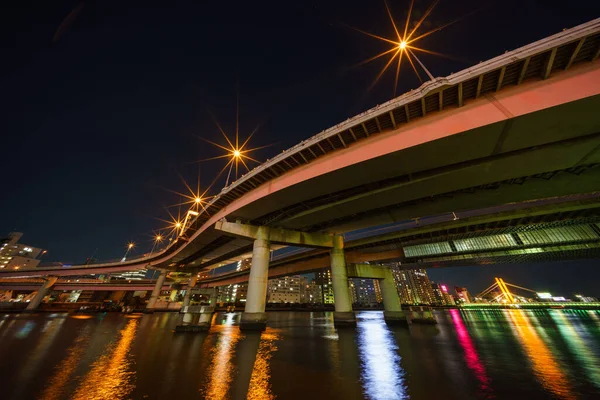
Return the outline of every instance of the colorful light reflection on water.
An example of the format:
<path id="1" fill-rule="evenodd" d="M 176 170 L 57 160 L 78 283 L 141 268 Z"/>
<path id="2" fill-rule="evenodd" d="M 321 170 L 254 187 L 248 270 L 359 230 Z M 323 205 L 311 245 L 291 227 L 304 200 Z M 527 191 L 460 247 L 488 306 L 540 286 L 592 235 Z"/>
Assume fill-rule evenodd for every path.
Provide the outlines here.
<path id="1" fill-rule="evenodd" d="M 449 312 L 460 344 L 464 352 L 464 357 L 468 368 L 473 371 L 475 376 L 480 383 L 481 390 L 485 395 L 485 397 L 490 397 L 491 393 L 490 382 L 483 364 L 481 360 L 471 337 L 463 321 L 459 310 L 455 309 L 451 309 Z"/>
<path id="2" fill-rule="evenodd" d="M 196 398 L 219 399 L 363 399 L 442 398 L 446 400 L 476 398 L 600 398 L 600 320 L 598 312 L 536 311 L 467 311 L 450 310 L 436 312 L 437 326 L 390 327 L 385 324 L 381 312 L 360 312 L 356 329 L 334 329 L 332 314 L 269 312 L 269 328 L 261 333 L 243 333 L 238 328 L 240 313 L 216 314 L 210 333 L 175 335 L 172 330 L 182 316 L 175 313 L 145 315 L 132 320 L 116 314 L 94 315 L 87 320 L 54 315 L 3 316 L 0 326 L 0 360 L 10 360 L 10 368 L 0 376 L 2 399 L 38 398 L 42 399 Z"/>
<path id="3" fill-rule="evenodd" d="M 362 368 L 361 378 L 363 382 L 364 392 L 367 399 L 403 399 L 408 397 L 405 391 L 404 382 L 404 372 L 400 364 L 400 357 L 397 351 L 398 347 L 389 328 L 380 317 L 379 313 L 362 313 L 357 325 L 358 335 L 358 345 Z"/>

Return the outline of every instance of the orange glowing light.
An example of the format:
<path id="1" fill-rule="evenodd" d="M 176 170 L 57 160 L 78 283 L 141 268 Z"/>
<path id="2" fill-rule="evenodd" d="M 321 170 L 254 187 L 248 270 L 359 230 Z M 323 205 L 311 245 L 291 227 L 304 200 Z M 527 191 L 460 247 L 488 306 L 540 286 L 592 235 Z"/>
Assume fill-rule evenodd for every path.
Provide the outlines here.
<path id="1" fill-rule="evenodd" d="M 211 184 L 209 188 L 218 180 L 225 171 L 229 168 L 225 186 L 227 186 L 234 168 L 235 168 L 235 179 L 237 179 L 239 174 L 240 164 L 245 168 L 246 172 L 250 171 L 248 164 L 249 162 L 261 163 L 249 155 L 251 152 L 271 146 L 269 145 L 251 148 L 248 147 L 249 142 L 254 135 L 258 131 L 258 126 L 254 129 L 246 139 L 240 145 L 239 124 L 239 95 L 236 107 L 236 116 L 235 139 L 230 139 L 221 126 L 215 116 L 211 113 L 212 118 L 219 131 L 225 139 L 226 143 L 223 145 L 201 137 L 200 138 L 226 152 L 222 155 L 201 160 L 198 162 L 224 158 L 229 160 L 216 176 Z"/>
<path id="2" fill-rule="evenodd" d="M 139 321 L 136 319 L 131 319 L 119 333 L 120 337 L 116 343 L 109 343 L 105 348 L 100 357 L 92 364 L 91 369 L 84 377 L 72 397 L 74 399 L 118 399 L 127 398 L 135 387 L 134 381 L 135 375 L 130 358 L 130 350 L 135 337 Z"/>
<path id="3" fill-rule="evenodd" d="M 443 56 L 445 55 L 415 46 L 416 42 L 455 23 L 458 19 L 439 27 L 419 35 L 415 35 L 420 27 L 436 6 L 439 0 L 435 0 L 415 25 L 409 33 L 410 20 L 415 0 L 411 0 L 407 18 L 402 32 L 400 32 L 393 17 L 390 9 L 386 1 L 384 0 L 385 7 L 396 36 L 392 39 L 376 35 L 360 29 L 351 28 L 361 33 L 391 45 L 392 47 L 358 64 L 363 65 L 390 54 L 391 56 L 383 68 L 369 87 L 368 90 L 372 89 L 392 63 L 397 59 L 395 78 L 393 90 L 394 97 L 396 93 L 403 56 L 406 56 L 415 74 L 422 83 L 423 81 L 413 60 L 416 60 L 419 65 L 426 73 L 430 79 L 435 79 L 415 54 L 415 52 L 419 52 L 436 55 Z"/>

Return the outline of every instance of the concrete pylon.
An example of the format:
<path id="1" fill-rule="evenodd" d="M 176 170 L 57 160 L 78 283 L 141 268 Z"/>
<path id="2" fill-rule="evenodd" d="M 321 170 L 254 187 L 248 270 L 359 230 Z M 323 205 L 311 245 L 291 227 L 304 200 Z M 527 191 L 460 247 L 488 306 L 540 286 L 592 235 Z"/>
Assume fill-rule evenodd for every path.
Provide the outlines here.
<path id="1" fill-rule="evenodd" d="M 251 267 L 248 284 L 248 290 L 244 313 L 242 315 L 240 326 L 240 330 L 265 330 L 267 318 L 265 311 L 268 274 L 270 250 L 269 233 L 269 227 L 258 227 L 257 235 L 253 247 L 253 251 Z"/>
<path id="2" fill-rule="evenodd" d="M 216 308 L 217 299 L 218 295 L 218 288 L 216 287 L 214 287 L 212 293 L 210 297 L 209 304 L 217 309 Z"/>
<path id="3" fill-rule="evenodd" d="M 404 325 L 408 324 L 405 314 L 401 307 L 400 300 L 396 287 L 393 275 L 391 269 L 385 268 L 385 277 L 379 280 L 380 287 L 383 300 L 384 310 L 384 319 L 387 324 L 394 325 Z"/>
<path id="4" fill-rule="evenodd" d="M 27 312 L 32 312 L 36 310 L 52 286 L 55 284 L 59 277 L 49 276 L 44 278 L 47 279 L 38 290 L 37 293 L 27 306 L 25 310 Z"/>
<path id="5" fill-rule="evenodd" d="M 344 251 L 343 237 L 340 234 L 333 237 L 333 247 L 330 253 L 331 261 L 331 268 L 332 282 L 334 294 L 334 304 L 335 308 L 334 319 L 334 325 L 337 327 L 352 327 L 356 326 L 355 316 L 352 310 L 352 305 L 350 296 Z"/>
<path id="6" fill-rule="evenodd" d="M 191 291 L 196 284 L 198 278 L 196 274 L 193 274 L 190 278 L 186 292 L 184 296 L 182 304 L 182 308 L 183 308 L 190 305 L 191 295 Z"/>
<path id="7" fill-rule="evenodd" d="M 154 289 L 148 302 L 146 306 L 145 312 L 149 312 L 150 313 L 154 311 L 157 300 L 160 294 L 161 290 L 166 278 L 167 272 L 166 270 L 161 270 L 159 277 L 157 279 Z"/>

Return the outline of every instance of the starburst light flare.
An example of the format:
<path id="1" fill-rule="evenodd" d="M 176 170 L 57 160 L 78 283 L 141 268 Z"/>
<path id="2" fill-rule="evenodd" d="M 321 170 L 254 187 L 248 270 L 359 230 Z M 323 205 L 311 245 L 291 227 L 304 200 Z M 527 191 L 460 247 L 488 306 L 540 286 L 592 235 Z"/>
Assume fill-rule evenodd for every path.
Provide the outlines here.
<path id="1" fill-rule="evenodd" d="M 176 218 L 166 207 L 165 209 L 169 215 L 170 220 L 160 219 L 162 218 L 157 218 L 158 220 L 163 222 L 167 224 L 165 228 L 168 234 L 160 235 L 164 238 L 168 238 L 170 242 L 171 241 L 180 236 L 183 232 L 184 224 L 184 220 L 181 215 L 181 210 L 179 209 Z"/>
<path id="2" fill-rule="evenodd" d="M 215 177 L 209 188 L 217 181 L 226 170 L 228 170 L 225 186 L 228 186 L 232 173 L 235 172 L 235 180 L 239 175 L 239 171 L 243 166 L 248 173 L 250 169 L 247 163 L 251 162 L 260 163 L 259 161 L 249 155 L 253 152 L 271 146 L 271 144 L 252 148 L 248 146 L 251 139 L 257 131 L 259 127 L 258 125 L 240 145 L 239 122 L 239 95 L 236 107 L 236 117 L 235 138 L 231 140 L 217 120 L 214 114 L 209 112 L 213 120 L 219 131 L 225 139 L 226 144 L 222 145 L 202 137 L 199 138 L 226 152 L 218 156 L 205 159 L 198 161 L 200 162 L 218 159 L 228 159 L 227 162 Z"/>
<path id="3" fill-rule="evenodd" d="M 413 60 L 416 60 L 423 71 L 427 74 L 430 79 L 435 79 L 414 52 L 420 52 L 434 55 L 443 56 L 443 54 L 415 46 L 416 42 L 457 22 L 458 19 L 450 22 L 442 26 L 421 34 L 417 34 L 417 31 L 439 2 L 439 0 L 435 0 L 417 22 L 413 28 L 409 31 L 410 20 L 415 0 L 411 0 L 407 18 L 402 32 L 400 32 L 394 20 L 390 9 L 386 0 L 384 0 L 385 7 L 395 33 L 396 37 L 392 39 L 380 36 L 352 27 L 356 31 L 389 44 L 391 48 L 360 63 L 357 65 L 363 65 L 390 54 L 391 56 L 383 68 L 378 74 L 367 90 L 371 90 L 394 61 L 397 60 L 393 94 L 395 97 L 397 89 L 399 76 L 403 57 L 407 58 L 414 72 L 422 84 L 423 80 Z"/>
<path id="4" fill-rule="evenodd" d="M 190 206 L 190 210 L 200 213 L 206 213 L 210 215 L 207 209 L 211 206 L 210 202 L 215 196 L 206 195 L 210 189 L 210 186 L 202 191 L 200 181 L 200 173 L 198 173 L 198 178 L 197 180 L 196 189 L 193 189 L 180 174 L 179 176 L 186 189 L 187 193 L 182 193 L 167 189 L 165 189 L 180 196 L 181 202 L 168 207 L 186 206 Z"/>

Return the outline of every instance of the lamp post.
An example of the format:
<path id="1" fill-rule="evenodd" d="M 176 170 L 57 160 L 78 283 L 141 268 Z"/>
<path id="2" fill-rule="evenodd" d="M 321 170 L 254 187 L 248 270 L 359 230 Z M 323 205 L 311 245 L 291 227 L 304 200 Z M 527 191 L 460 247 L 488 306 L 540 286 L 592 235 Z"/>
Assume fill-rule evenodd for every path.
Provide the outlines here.
<path id="1" fill-rule="evenodd" d="M 127 249 L 121 261 L 121 262 L 125 262 L 127 256 L 130 251 L 135 245 L 133 242 L 131 242 L 127 244 Z"/>
<path id="2" fill-rule="evenodd" d="M 150 255 L 152 255 L 157 245 L 163 240 L 163 236 L 159 234 L 155 236 L 154 244 L 150 253 Z"/>

